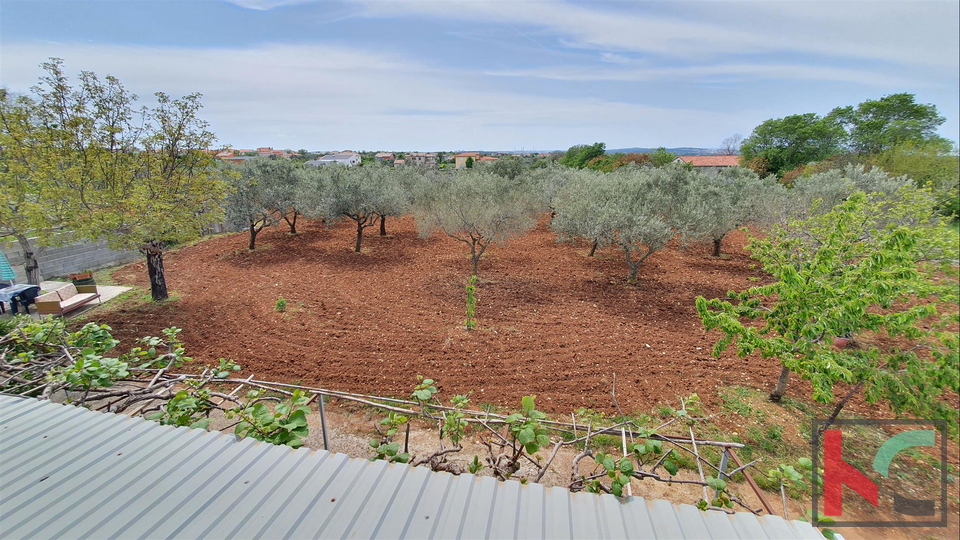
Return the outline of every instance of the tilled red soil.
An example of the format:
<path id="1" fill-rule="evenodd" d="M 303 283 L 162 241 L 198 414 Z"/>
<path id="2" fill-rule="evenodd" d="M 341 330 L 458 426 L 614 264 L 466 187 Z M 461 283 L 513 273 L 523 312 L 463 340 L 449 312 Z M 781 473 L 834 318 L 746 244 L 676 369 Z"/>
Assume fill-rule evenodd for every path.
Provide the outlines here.
<path id="1" fill-rule="evenodd" d="M 314 385 L 379 395 L 408 396 L 418 374 L 437 379 L 444 397 L 473 391 L 472 402 L 516 406 L 523 395 L 537 394 L 538 407 L 563 414 L 584 407 L 611 412 L 615 410 L 610 395 L 614 373 L 617 377 L 617 396 L 624 410 L 643 411 L 697 391 L 708 403 L 716 398 L 716 387 L 734 384 L 766 388 L 775 380 L 779 366 L 759 359 L 742 359 L 729 352 L 716 359 L 709 354 L 718 334 L 705 332 L 693 306 L 696 296 L 715 297 L 756 284 L 764 276 L 744 251 L 745 235 L 735 231 L 725 242 L 723 259 L 709 257 L 709 248 L 669 249 L 653 255 L 641 267 L 638 284 L 627 284 L 622 252 L 611 248 L 587 258 L 588 246 L 558 243 L 545 224 L 506 245 L 492 246 L 481 260 L 476 331 L 464 331 L 465 285 L 470 270 L 467 245 L 442 235 L 419 239 L 412 218 L 388 220 L 389 237 L 377 237 L 375 228 L 368 229 L 362 254 L 352 253 L 355 230 L 347 222 L 329 230 L 320 223 L 307 223 L 295 237 L 280 229 L 262 232 L 255 252 L 246 250 L 246 233 L 214 238 L 166 256 L 167 284 L 180 299 L 168 304 L 114 310 L 101 317 L 128 346 L 136 336 L 155 335 L 166 326 L 180 326 L 189 353 L 201 362 L 214 362 L 221 357 L 232 358 L 257 378 Z M 114 272 L 114 279 L 147 287 L 144 264 L 133 264 Z M 287 299 L 287 313 L 276 312 L 274 305 L 279 297 Z M 789 393 L 804 394 L 802 382 Z"/>

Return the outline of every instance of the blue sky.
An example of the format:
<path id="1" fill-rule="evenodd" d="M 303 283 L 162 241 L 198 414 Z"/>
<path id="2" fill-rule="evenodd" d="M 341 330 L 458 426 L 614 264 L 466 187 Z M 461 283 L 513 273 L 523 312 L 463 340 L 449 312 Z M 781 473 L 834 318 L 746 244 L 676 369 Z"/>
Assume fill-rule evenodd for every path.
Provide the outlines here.
<path id="1" fill-rule="evenodd" d="M 746 135 L 764 119 L 806 112 L 828 113 L 831 109 L 898 92 L 915 93 L 919 102 L 935 104 L 947 120 L 939 133 L 957 142 L 960 137 L 960 4 L 955 1 L 749 1 L 593 2 L 504 0 L 494 1 L 132 0 L 0 1 L 0 85 L 25 93 L 41 74 L 38 64 L 52 56 L 63 58 L 70 75 L 84 70 L 113 75 L 145 99 L 160 90 L 174 95 L 202 92 L 204 113 L 221 143 L 241 147 L 378 150 L 563 149 L 573 144 L 606 141 L 608 148 L 638 146 L 716 146 L 734 132 Z"/>

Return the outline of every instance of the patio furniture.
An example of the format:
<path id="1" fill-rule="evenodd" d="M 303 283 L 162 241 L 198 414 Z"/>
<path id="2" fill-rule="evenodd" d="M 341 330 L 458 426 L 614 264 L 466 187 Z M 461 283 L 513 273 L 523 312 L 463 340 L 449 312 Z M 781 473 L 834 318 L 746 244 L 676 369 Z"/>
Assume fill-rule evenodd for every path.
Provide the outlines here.
<path id="1" fill-rule="evenodd" d="M 99 298 L 100 294 L 96 290 L 96 286 L 84 286 L 86 287 L 90 287 L 94 290 L 91 292 L 79 292 L 75 285 L 71 284 L 36 298 L 35 304 L 40 315 L 53 314 L 63 315 Z"/>
<path id="2" fill-rule="evenodd" d="M 4 301 L 11 303 L 12 309 L 12 313 L 17 314 L 18 310 L 17 304 L 22 293 L 34 290 L 39 291 L 39 286 L 30 284 L 18 284 L 2 288 L 0 288 L 0 307 Z"/>

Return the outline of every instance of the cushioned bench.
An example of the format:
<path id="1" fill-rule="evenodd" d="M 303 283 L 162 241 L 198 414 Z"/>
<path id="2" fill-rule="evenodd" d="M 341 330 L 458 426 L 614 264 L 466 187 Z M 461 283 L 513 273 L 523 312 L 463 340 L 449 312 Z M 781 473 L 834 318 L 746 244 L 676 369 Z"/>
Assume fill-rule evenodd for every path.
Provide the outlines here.
<path id="1" fill-rule="evenodd" d="M 35 300 L 35 304 L 40 315 L 49 314 L 56 314 L 63 315 L 80 307 L 100 297 L 95 285 L 86 285 L 76 286 L 71 284 L 49 293 L 39 296 Z"/>

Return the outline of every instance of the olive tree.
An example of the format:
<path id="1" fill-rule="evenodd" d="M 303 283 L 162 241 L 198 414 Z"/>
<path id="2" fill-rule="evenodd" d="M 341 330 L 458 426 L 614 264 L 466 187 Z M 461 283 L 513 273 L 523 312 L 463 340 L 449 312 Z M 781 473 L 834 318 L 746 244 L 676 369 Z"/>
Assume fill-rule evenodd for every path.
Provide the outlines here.
<path id="1" fill-rule="evenodd" d="M 437 230 L 469 246 L 472 264 L 471 275 L 477 275 L 479 260 L 490 245 L 524 233 L 535 225 L 534 210 L 528 192 L 515 182 L 481 169 L 475 169 L 441 177 L 434 177 L 429 180 L 415 211 L 419 232 L 425 237 Z"/>
<path id="2" fill-rule="evenodd" d="M 258 164 L 261 170 L 261 178 L 265 180 L 270 200 L 278 220 L 283 220 L 287 225 L 291 234 L 297 234 L 297 220 L 304 213 L 298 195 L 300 191 L 300 183 L 304 178 L 299 172 L 304 167 L 295 161 L 285 159 L 260 159 L 251 161 Z"/>
<path id="3" fill-rule="evenodd" d="M 516 156 L 505 156 L 485 166 L 491 172 L 499 176 L 513 180 L 522 175 L 526 168 L 522 159 Z"/>
<path id="4" fill-rule="evenodd" d="M 257 159 L 244 162 L 240 167 L 226 167 L 224 172 L 230 187 L 225 203 L 227 220 L 232 225 L 240 229 L 247 229 L 249 233 L 248 249 L 254 250 L 257 235 L 263 228 L 277 224 L 281 217 L 277 212 L 270 183 L 272 165 L 277 160 Z"/>
<path id="5" fill-rule="evenodd" d="M 398 169 L 385 169 L 388 182 L 383 188 L 383 195 L 380 199 L 380 207 L 377 213 L 379 217 L 379 236 L 387 236 L 386 223 L 386 217 L 398 217 L 409 211 L 412 207 L 420 190 L 419 186 L 423 180 L 423 173 L 430 171 L 423 167 L 406 167 Z"/>
<path id="6" fill-rule="evenodd" d="M 626 166 L 605 174 L 599 173 L 588 181 L 571 182 L 561 190 L 556 199 L 556 216 L 554 227 L 563 235 L 569 237 L 580 236 L 594 241 L 598 246 L 615 245 L 623 250 L 628 271 L 628 280 L 634 281 L 641 264 L 651 255 L 664 247 L 678 234 L 689 234 L 698 219 L 697 207 L 691 194 L 696 173 L 673 163 L 661 168 Z"/>
<path id="7" fill-rule="evenodd" d="M 320 169 L 324 189 L 319 201 L 319 206 L 313 210 L 331 219 L 343 218 L 352 220 L 356 225 L 356 239 L 354 252 L 361 253 L 363 230 L 374 225 L 381 216 L 398 215 L 404 211 L 408 203 L 405 191 L 395 177 L 394 170 L 381 167 L 359 167 L 349 168 L 336 165 L 331 165 Z"/>
<path id="8" fill-rule="evenodd" d="M 696 211 L 695 227 L 690 230 L 687 237 L 697 240 L 705 240 L 712 243 L 714 257 L 720 257 L 723 239 L 731 231 L 749 224 L 764 226 L 777 217 L 775 209 L 780 208 L 787 195 L 786 190 L 774 177 L 761 178 L 751 170 L 737 167 L 720 170 L 717 174 L 708 174 L 696 175 L 690 194 L 693 201 L 699 203 L 699 207 Z"/>
<path id="9" fill-rule="evenodd" d="M 555 200 L 563 187 L 583 176 L 590 177 L 595 176 L 595 172 L 590 170 L 585 171 L 562 166 L 553 161 L 542 166 L 529 169 L 519 177 L 521 183 L 527 186 L 531 197 L 531 201 L 540 212 L 550 212 L 552 218 L 556 216 L 554 206 Z"/>
<path id="10" fill-rule="evenodd" d="M 550 189 L 555 190 L 555 194 L 549 199 L 553 213 L 552 228 L 560 234 L 561 239 L 583 238 L 593 242 L 588 256 L 592 257 L 599 246 L 609 244 L 617 228 L 616 213 L 611 210 L 617 206 L 615 188 L 603 173 L 587 169 L 576 170 L 574 174 L 563 174 L 557 166 L 540 170 L 546 172 L 553 168 L 557 174 L 544 175 L 538 186 L 542 185 L 548 194 Z M 565 171 L 574 171 L 564 167 Z"/>
<path id="11" fill-rule="evenodd" d="M 707 329 L 717 329 L 722 333 L 713 351 L 716 356 L 735 343 L 739 356 L 756 353 L 779 362 L 782 370 L 770 397 L 776 403 L 784 395 L 791 372 L 811 381 L 814 399 L 828 403 L 834 401 L 833 387 L 839 382 L 849 385 L 846 395 L 835 404 L 833 419 L 852 396 L 862 390 L 867 403 L 885 402 L 893 412 L 948 419 L 956 424 L 957 410 L 942 399 L 943 393 L 960 391 L 956 325 L 958 321 L 958 237 L 936 213 L 934 197 L 908 183 L 892 195 L 855 191 L 829 211 L 774 227 L 768 236 L 753 240 L 748 249 L 776 281 L 739 292 L 730 291 L 728 300 L 697 298 L 696 307 Z M 834 337 L 854 338 L 859 346 L 851 348 L 834 347 Z"/>
<path id="12" fill-rule="evenodd" d="M 879 169 L 866 169 L 860 165 L 849 164 L 840 169 L 834 169 L 811 175 L 798 177 L 791 192 L 789 208 L 783 219 L 808 217 L 814 214 L 828 212 L 856 191 L 862 191 L 868 193 L 880 193 L 891 195 L 897 192 L 901 187 L 910 182 L 908 178 L 892 176 Z"/>

